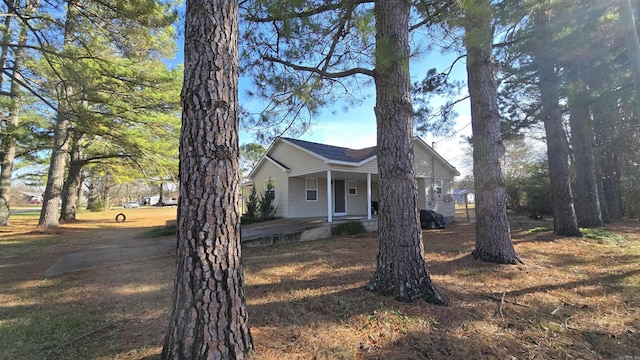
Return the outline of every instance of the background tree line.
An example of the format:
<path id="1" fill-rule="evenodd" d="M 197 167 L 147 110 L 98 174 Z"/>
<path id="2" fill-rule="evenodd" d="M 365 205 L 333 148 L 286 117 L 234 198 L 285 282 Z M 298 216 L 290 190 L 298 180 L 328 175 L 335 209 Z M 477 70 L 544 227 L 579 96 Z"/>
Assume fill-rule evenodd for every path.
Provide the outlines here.
<path id="1" fill-rule="evenodd" d="M 23 174 L 31 184 L 45 180 L 43 206 L 39 226 L 55 226 L 60 221 L 71 221 L 75 219 L 76 208 L 85 191 L 89 192 L 89 207 L 100 208 L 95 203 L 108 204 L 110 191 L 125 183 L 141 178 L 156 186 L 160 183 L 158 179 L 177 179 L 177 132 L 179 128 L 179 96 L 182 67 L 167 67 L 167 59 L 173 57 L 176 49 L 174 24 L 177 20 L 177 4 L 168 2 L 131 0 L 114 3 L 88 0 L 74 0 L 66 1 L 8 0 L 3 2 L 2 42 L 0 46 L 0 62 L 2 69 L 0 106 L 2 110 L 0 165 L 0 224 L 9 224 L 9 196 L 14 167 L 28 167 Z"/>

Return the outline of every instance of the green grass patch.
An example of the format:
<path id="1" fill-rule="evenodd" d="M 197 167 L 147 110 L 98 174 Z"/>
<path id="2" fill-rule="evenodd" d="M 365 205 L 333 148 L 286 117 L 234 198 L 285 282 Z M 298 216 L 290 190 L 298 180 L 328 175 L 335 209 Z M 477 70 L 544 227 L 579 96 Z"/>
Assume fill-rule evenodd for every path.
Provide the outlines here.
<path id="1" fill-rule="evenodd" d="M 620 242 L 624 240 L 624 237 L 620 235 L 606 230 L 601 229 L 583 228 L 579 228 L 585 238 L 595 240 L 599 243 L 616 242 Z"/>
<path id="2" fill-rule="evenodd" d="M 57 354 L 74 340 L 96 328 L 103 325 L 99 323 L 100 319 L 82 316 L 67 316 L 63 318 L 55 317 L 41 317 L 46 314 L 39 314 L 32 316 L 24 316 L 17 318 L 0 321 L 0 348 L 7 349 L 20 349 L 18 353 L 10 354 L 16 358 L 23 358 L 22 356 L 30 353 L 51 354 L 55 359 Z"/>
<path id="3" fill-rule="evenodd" d="M 57 245 L 65 241 L 59 237 L 52 237 L 48 238 L 29 239 L 21 238 L 14 238 L 0 239 L 0 248 L 4 253 L 12 249 L 28 250 L 32 250 L 38 248 L 44 248 L 44 247 Z"/>
<path id="4" fill-rule="evenodd" d="M 552 229 L 545 227 L 536 227 L 534 228 L 522 231 L 521 234 L 525 235 L 537 233 L 544 232 L 552 231 Z"/>
<path id="5" fill-rule="evenodd" d="M 24 211 L 26 212 L 13 213 L 10 215 L 10 219 L 38 219 L 40 215 L 40 209 L 32 209 L 34 210 Z"/>
<path id="6" fill-rule="evenodd" d="M 136 236 L 136 238 L 156 238 L 160 237 L 173 236 L 177 234 L 177 224 L 172 224 L 172 225 L 156 227 L 153 228 Z"/>

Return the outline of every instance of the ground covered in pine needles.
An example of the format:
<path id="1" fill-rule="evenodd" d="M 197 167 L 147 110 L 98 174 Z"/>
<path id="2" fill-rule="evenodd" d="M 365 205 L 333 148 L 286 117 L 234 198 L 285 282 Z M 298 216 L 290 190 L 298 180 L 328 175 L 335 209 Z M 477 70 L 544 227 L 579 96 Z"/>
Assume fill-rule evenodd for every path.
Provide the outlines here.
<path id="1" fill-rule="evenodd" d="M 611 223 L 605 229 L 586 231 L 583 238 L 562 238 L 551 234 L 552 221 L 511 216 L 513 242 L 525 265 L 498 265 L 482 263 L 470 257 L 474 242 L 474 224 L 462 219 L 441 230 L 424 231 L 425 254 L 433 281 L 450 305 L 444 307 L 422 303 L 406 304 L 370 292 L 364 289 L 374 270 L 377 247 L 376 234 L 362 234 L 303 243 L 244 249 L 247 305 L 255 348 L 252 359 L 640 359 L 640 223 L 631 220 Z M 119 211 L 79 214 L 81 221 L 45 231 L 33 230 L 38 217 L 27 214 L 14 216 L 12 226 L 0 229 L 0 359 L 158 359 L 169 317 L 175 263 L 174 248 L 145 257 L 110 259 L 84 269 L 46 279 L 44 272 L 67 254 L 92 249 L 134 247 L 145 240 L 138 235 L 159 230 L 176 216 L 174 209 L 127 209 L 127 222 L 117 224 L 113 218 Z"/>

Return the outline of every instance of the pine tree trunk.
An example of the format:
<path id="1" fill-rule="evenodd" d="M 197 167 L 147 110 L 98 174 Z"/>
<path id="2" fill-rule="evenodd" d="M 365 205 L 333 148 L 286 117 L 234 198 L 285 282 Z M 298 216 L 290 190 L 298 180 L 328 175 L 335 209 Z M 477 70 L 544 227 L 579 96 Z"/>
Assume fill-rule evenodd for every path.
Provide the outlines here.
<path id="1" fill-rule="evenodd" d="M 13 173 L 13 168 L 16 151 L 16 140 L 13 134 L 19 125 L 19 115 L 21 98 L 22 96 L 19 83 L 22 79 L 21 68 L 25 60 L 24 46 L 27 41 L 27 28 L 25 24 L 21 24 L 18 39 L 18 46 L 13 50 L 14 54 L 14 59 L 12 69 L 12 77 L 10 88 L 10 102 L 8 110 L 9 115 L 4 130 L 6 134 L 2 142 L 0 157 L 0 226 L 5 226 L 10 224 L 10 210 L 11 184 Z M 10 20 L 6 19 L 5 24 L 6 28 L 3 31 L 4 44 L 9 44 L 11 36 Z M 4 69 L 6 58 L 7 45 L 3 45 L 0 63 Z M 33 5 L 27 2 L 25 9 L 25 14 L 30 14 L 33 10 Z M 0 88 L 2 83 L 0 79 Z"/>
<path id="2" fill-rule="evenodd" d="M 13 159 L 15 152 L 15 140 L 6 136 L 2 142 L 2 153 L 0 153 L 0 165 L 1 169 L 0 176 L 0 226 L 4 226 L 9 225 L 10 219 L 10 200 L 11 182 L 13 166 Z M 2 29 L 2 38 L 3 44 L 0 53 L 0 65 L 3 70 L 6 66 L 6 60 L 9 48 L 12 39 L 11 26 L 11 22 L 14 16 L 5 16 L 4 23 Z M 0 77 L 0 88 L 2 88 L 2 83 L 5 77 Z M 5 125 L 2 130 L 6 133 L 9 131 Z M 14 51 L 22 51 L 20 46 Z M 11 152 L 13 148 L 13 154 Z"/>
<path id="3" fill-rule="evenodd" d="M 378 0 L 375 5 L 377 39 L 376 54 L 376 105 L 375 109 L 377 125 L 377 154 L 379 173 L 378 189 L 379 205 L 379 248 L 376 271 L 368 286 L 370 290 L 386 295 L 393 296 L 400 301 L 411 302 L 421 299 L 430 303 L 445 305 L 445 302 L 431 281 L 423 254 L 422 236 L 417 205 L 417 183 L 415 177 L 413 138 L 413 114 L 410 91 L 408 25 L 411 3 L 406 0 Z"/>
<path id="4" fill-rule="evenodd" d="M 71 99 L 74 94 L 74 90 L 70 83 L 66 81 L 66 85 L 61 85 L 61 89 L 58 101 L 58 106 L 54 130 L 54 137 L 46 186 L 43 198 L 43 202 L 39 220 L 38 227 L 50 227 L 59 225 L 59 212 L 58 212 L 62 189 L 72 127 L 70 116 L 71 109 L 70 105 Z M 63 46 L 71 46 L 77 20 L 75 12 L 75 5 L 78 0 L 68 1 Z"/>
<path id="5" fill-rule="evenodd" d="M 79 198 L 82 178 L 82 170 L 85 164 L 83 150 L 83 136 L 80 136 L 79 139 L 75 140 L 71 152 L 71 160 L 69 165 L 69 169 L 67 173 L 67 177 L 64 183 L 62 193 L 62 204 L 60 216 L 60 221 L 67 222 L 71 222 L 76 220 L 77 207 Z"/>
<path id="6" fill-rule="evenodd" d="M 609 214 L 610 219 L 622 219 L 622 206 L 619 183 L 615 177 L 607 177 L 603 179 L 603 188 L 606 197 Z"/>
<path id="7" fill-rule="evenodd" d="M 42 208 L 38 224 L 38 227 L 50 227 L 59 225 L 59 201 L 60 203 L 64 177 L 64 173 L 68 154 L 70 131 L 71 133 L 71 122 L 68 117 L 68 114 L 62 109 L 66 107 L 61 105 L 59 107 L 54 133 L 54 139 L 49 168 L 46 186 L 43 198 Z M 68 91 L 66 95 L 71 95 Z"/>
<path id="8" fill-rule="evenodd" d="M 544 124 L 547 143 L 547 149 L 552 208 L 554 216 L 554 233 L 567 236 L 583 236 L 579 230 L 573 202 L 569 168 L 569 146 L 563 124 L 563 119 L 559 104 L 559 79 L 555 69 L 555 62 L 550 52 L 553 37 L 549 30 L 549 20 L 546 12 L 539 10 L 534 16 L 536 31 L 534 37 L 536 53 L 534 57 L 538 67 L 539 79 L 538 85 L 541 95 L 542 109 L 542 117 Z"/>
<path id="9" fill-rule="evenodd" d="M 618 156 L 617 152 L 620 148 L 628 150 L 623 142 L 620 141 L 620 137 L 619 124 L 615 121 L 611 121 L 609 114 L 616 111 L 617 103 L 616 105 L 617 97 L 609 96 L 613 94 L 602 94 L 598 100 L 592 103 L 591 107 L 593 114 L 593 128 L 598 151 L 598 157 L 595 162 L 598 179 L 599 197 L 604 223 L 609 222 L 613 219 L 618 219 L 622 218 L 621 195 L 619 185 L 619 176 L 621 172 L 619 168 Z M 611 103 L 611 99 L 616 99 Z"/>
<path id="10" fill-rule="evenodd" d="M 238 167 L 239 148 L 238 141 L 239 114 L 238 103 L 238 2 L 234 0 L 194 0 L 187 3 L 185 26 L 185 68 L 182 98 L 183 116 L 180 149 L 180 191 L 178 217 L 177 271 L 171 320 L 163 348 L 162 359 L 243 359 L 252 348 L 252 341 L 248 326 L 243 283 L 243 271 L 241 260 L 239 196 L 240 185 Z"/>
<path id="11" fill-rule="evenodd" d="M 604 173 L 602 168 L 600 165 L 602 156 L 600 148 L 603 145 L 601 141 L 598 137 L 597 128 L 595 118 L 592 124 L 592 147 L 594 150 L 594 163 L 599 203 L 603 225 L 611 222 L 604 186 Z M 598 110 L 596 106 L 592 104 L 593 114 L 594 118 L 597 116 Z"/>
<path id="12" fill-rule="evenodd" d="M 506 186 L 501 167 L 505 149 L 501 137 L 497 90 L 498 84 L 496 74 L 499 67 L 493 56 L 492 49 L 493 36 L 490 0 L 473 0 L 465 3 L 465 45 L 467 49 L 467 63 L 468 83 L 471 105 L 475 191 L 476 195 L 476 238 L 473 256 L 478 260 L 506 264 L 514 264 L 522 261 L 513 248 L 506 208 L 507 202 Z"/>
<path id="13" fill-rule="evenodd" d="M 582 82 L 578 78 L 577 68 L 573 70 L 573 81 L 568 99 L 569 118 L 571 129 L 571 143 L 573 147 L 576 171 L 575 192 L 575 208 L 579 227 L 591 228 L 603 226 L 598 193 L 597 177 L 593 144 L 594 137 L 588 100 L 589 96 L 583 88 Z"/>

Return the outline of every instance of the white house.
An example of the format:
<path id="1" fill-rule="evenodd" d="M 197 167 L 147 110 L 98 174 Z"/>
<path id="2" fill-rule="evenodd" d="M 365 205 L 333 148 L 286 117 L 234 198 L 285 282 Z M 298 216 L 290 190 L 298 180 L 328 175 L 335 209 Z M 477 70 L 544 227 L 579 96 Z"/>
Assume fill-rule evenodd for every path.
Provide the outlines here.
<path id="1" fill-rule="evenodd" d="M 370 218 L 378 211 L 377 190 L 378 168 L 375 147 L 360 149 L 352 149 L 281 137 L 274 141 L 249 175 L 248 179 L 243 185 L 243 192 L 246 198 L 251 190 L 251 186 L 255 186 L 257 193 L 264 193 L 270 184 L 274 192 L 278 215 L 285 218 L 326 217 L 329 223 L 336 217 L 344 216 Z M 418 206 L 420 210 L 435 210 L 450 220 L 454 217 L 453 178 L 461 174 L 432 148 L 417 136 L 414 140 L 415 163 L 418 188 Z"/>

